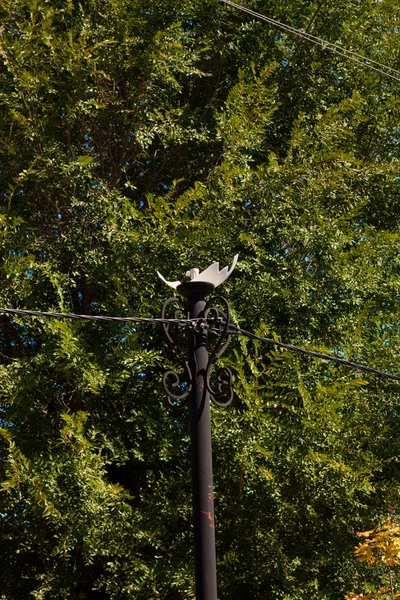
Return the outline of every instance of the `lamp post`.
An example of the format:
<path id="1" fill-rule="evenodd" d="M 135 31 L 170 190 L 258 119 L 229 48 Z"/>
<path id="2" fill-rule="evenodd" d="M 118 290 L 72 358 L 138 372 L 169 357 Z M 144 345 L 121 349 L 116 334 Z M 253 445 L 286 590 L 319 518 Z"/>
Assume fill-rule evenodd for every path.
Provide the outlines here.
<path id="1" fill-rule="evenodd" d="M 216 386 L 212 387 L 211 376 L 215 362 L 222 355 L 229 343 L 230 310 L 227 301 L 220 297 L 205 299 L 214 291 L 215 287 L 227 279 L 232 271 L 237 261 L 237 255 L 230 270 L 226 267 L 220 271 L 217 262 L 202 273 L 196 268 L 188 272 L 192 280 L 184 283 L 176 282 L 168 282 L 160 275 L 163 281 L 178 291 L 184 299 L 172 298 L 163 303 L 162 317 L 167 319 L 167 311 L 174 305 L 180 307 L 175 310 L 175 316 L 183 313 L 190 319 L 197 319 L 187 333 L 187 353 L 183 352 L 172 336 L 169 324 L 162 324 L 168 343 L 176 358 L 181 362 L 184 372 L 182 377 L 172 370 L 164 374 L 163 383 L 170 405 L 179 410 L 189 403 L 192 474 L 192 496 L 194 532 L 196 600 L 217 600 L 217 587 L 214 514 L 210 401 L 221 407 L 229 406 L 233 397 L 231 371 L 226 368 L 219 369 L 215 374 Z M 210 355 L 208 345 L 209 332 L 216 337 Z"/>

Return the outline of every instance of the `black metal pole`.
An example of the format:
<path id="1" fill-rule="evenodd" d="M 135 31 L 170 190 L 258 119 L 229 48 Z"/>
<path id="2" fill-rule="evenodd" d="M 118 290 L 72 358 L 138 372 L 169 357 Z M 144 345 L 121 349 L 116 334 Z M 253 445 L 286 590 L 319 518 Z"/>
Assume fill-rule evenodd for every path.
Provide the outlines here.
<path id="1" fill-rule="evenodd" d="M 205 384 L 205 378 L 208 361 L 207 338 L 207 328 L 200 328 L 196 331 L 189 332 L 188 339 L 188 359 L 193 378 L 190 403 L 192 473 L 193 511 L 194 524 L 196 600 L 217 600 L 217 587 L 216 564 L 214 510 L 210 408 L 210 397 Z M 204 297 L 208 290 L 199 287 L 194 295 L 190 295 L 187 299 L 190 318 L 202 317 L 206 302 Z"/>
<path id="2" fill-rule="evenodd" d="M 188 330 L 188 349 L 187 356 L 183 355 L 169 330 L 168 324 L 163 324 L 163 329 L 168 343 L 176 359 L 180 361 L 184 369 L 183 377 L 173 370 L 165 372 L 163 378 L 163 386 L 171 406 L 179 410 L 189 403 L 191 442 L 193 512 L 194 528 L 196 600 L 217 600 L 217 585 L 213 485 L 210 400 L 220 407 L 228 407 L 233 399 L 231 370 L 223 366 L 215 374 L 215 387 L 211 386 L 210 375 L 217 359 L 221 357 L 229 343 L 230 310 L 228 302 L 223 297 L 218 297 L 216 306 L 214 298 L 206 304 L 206 299 L 214 290 L 215 285 L 210 282 L 194 279 L 189 282 L 182 283 L 176 288 L 179 294 L 186 299 L 185 311 L 191 319 L 198 319 L 196 327 Z M 163 304 L 162 316 L 165 320 L 168 307 L 174 304 L 182 306 L 178 298 L 171 298 Z M 218 337 L 209 358 L 207 344 L 209 331 Z M 218 304 L 223 306 L 226 312 L 220 308 Z M 204 328 L 202 324 L 200 319 L 204 319 Z"/>

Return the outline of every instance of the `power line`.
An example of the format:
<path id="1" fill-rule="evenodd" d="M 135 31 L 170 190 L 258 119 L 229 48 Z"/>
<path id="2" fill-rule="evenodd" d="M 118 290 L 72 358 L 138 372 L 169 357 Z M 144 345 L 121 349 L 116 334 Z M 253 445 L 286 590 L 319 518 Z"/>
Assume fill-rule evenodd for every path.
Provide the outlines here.
<path id="1" fill-rule="evenodd" d="M 354 62 L 391 78 L 400 82 L 400 71 L 370 58 L 336 44 L 313 35 L 305 31 L 300 30 L 254 11 L 250 9 L 235 3 L 230 0 L 220 0 L 225 4 L 249 14 L 274 26 L 286 32 L 291 33 L 320 46 L 327 49 L 336 54 L 344 57 Z"/>
<path id="2" fill-rule="evenodd" d="M 229 330 L 230 333 L 240 335 L 257 340 L 266 344 L 283 348 L 293 352 L 298 353 L 320 359 L 337 363 L 347 367 L 367 372 L 373 373 L 380 376 L 397 381 L 400 381 L 400 376 L 395 375 L 364 365 L 352 362 L 345 359 L 322 353 L 314 351 L 312 351 L 289 344 L 277 341 L 273 339 L 262 337 L 237 327 L 231 326 Z"/>
<path id="3" fill-rule="evenodd" d="M 0 308 L 0 313 L 7 314 L 23 315 L 37 317 L 64 319 L 87 320 L 101 322 L 149 323 L 162 324 L 175 324 L 181 326 L 195 325 L 196 323 L 200 323 L 211 330 L 216 326 L 214 320 L 210 326 L 204 318 L 188 319 L 170 319 L 138 317 L 123 317 L 96 315 L 87 315 L 71 313 L 46 312 L 40 311 L 5 308 Z M 374 368 L 349 361 L 345 359 L 322 353 L 305 349 L 291 344 L 287 344 L 270 338 L 265 338 L 235 326 L 229 326 L 229 334 L 240 335 L 271 345 L 283 348 L 287 350 L 320 359 L 337 363 L 350 368 L 373 373 L 380 376 L 400 382 L 400 377 Z M 219 322 L 220 325 L 224 326 L 224 322 Z"/>
<path id="4" fill-rule="evenodd" d="M 108 322 L 142 323 L 156 323 L 175 324 L 183 326 L 194 324 L 203 319 L 168 319 L 156 318 L 134 317 L 120 317 L 112 316 L 86 315 L 71 313 L 63 313 L 28 310 L 5 308 L 0 308 L 0 313 L 6 314 L 25 315 L 39 317 L 62 319 L 89 320 L 93 321 Z"/>

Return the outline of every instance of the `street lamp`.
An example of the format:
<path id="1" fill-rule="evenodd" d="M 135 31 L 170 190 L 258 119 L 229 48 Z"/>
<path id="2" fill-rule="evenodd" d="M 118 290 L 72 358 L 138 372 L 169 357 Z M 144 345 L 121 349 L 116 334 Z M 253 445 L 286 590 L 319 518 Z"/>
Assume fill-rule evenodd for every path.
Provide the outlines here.
<path id="1" fill-rule="evenodd" d="M 167 371 L 163 377 L 163 387 L 167 394 L 170 405 L 179 410 L 189 403 L 191 447 L 193 516 L 194 526 L 196 600 L 217 600 L 217 588 L 212 460 L 210 400 L 220 407 L 226 407 L 231 403 L 233 396 L 231 371 L 227 368 L 220 368 L 216 373 L 216 387 L 211 385 L 211 374 L 217 359 L 221 357 L 229 344 L 230 308 L 228 302 L 222 297 L 212 297 L 208 302 L 205 298 L 230 276 L 238 260 L 237 254 L 230 268 L 219 269 L 219 263 L 215 263 L 200 273 L 198 268 L 186 272 L 191 280 L 183 283 L 179 281 L 169 282 L 158 272 L 159 277 L 182 296 L 183 300 L 177 297 L 168 299 L 164 304 L 162 310 L 162 318 L 166 319 L 171 308 L 175 308 L 175 319 L 183 313 L 187 319 L 199 319 L 193 322 L 187 333 L 187 352 L 185 353 L 171 335 L 170 324 L 166 323 L 162 325 L 169 346 L 183 368 L 183 377 L 174 371 Z M 208 332 L 216 334 L 216 341 L 210 355 L 208 349 Z"/>

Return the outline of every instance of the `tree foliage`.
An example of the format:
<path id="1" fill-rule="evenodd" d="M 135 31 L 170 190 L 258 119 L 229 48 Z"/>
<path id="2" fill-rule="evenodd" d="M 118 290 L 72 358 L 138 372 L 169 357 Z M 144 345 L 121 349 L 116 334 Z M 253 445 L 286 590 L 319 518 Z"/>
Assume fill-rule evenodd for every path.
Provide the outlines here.
<path id="1" fill-rule="evenodd" d="M 224 288 L 236 321 L 245 328 L 398 373 L 400 336 L 399 176 L 398 83 L 243 15 L 214 0 L 84 0 L 3 0 L 0 9 L 0 306 L 97 314 L 156 316 L 167 293 L 154 272 L 176 280 L 192 266 L 205 267 L 216 259 L 226 265 L 238 251 L 241 262 Z M 0 597 L 8 600 L 86 598 L 180 600 L 194 598 L 188 415 L 172 415 L 165 407 L 160 381 L 170 362 L 162 335 L 155 326 L 26 319 L 1 315 L 0 320 L 0 551 L 1 562 Z M 212 412 L 220 599 L 340 600 L 347 590 L 378 583 L 377 575 L 353 561 L 352 552 L 358 530 L 375 526 L 397 510 L 399 498 L 399 455 L 398 384 L 237 339 L 223 361 L 235 371 L 235 400 L 230 410 Z M 399 65 L 398 7 L 394 0 L 277 2 L 253 0 L 247 6 L 392 66 Z"/>
<path id="2" fill-rule="evenodd" d="M 392 521 L 387 521 L 381 526 L 371 531 L 357 533 L 358 536 L 367 539 L 356 547 L 354 553 L 358 561 L 365 562 L 370 566 L 374 565 L 377 566 L 383 565 L 388 567 L 388 578 L 390 587 L 386 587 L 377 589 L 368 594 L 357 594 L 350 592 L 346 598 L 348 600 L 371 599 L 379 597 L 390 597 L 393 599 L 400 596 L 400 592 L 396 594 L 393 585 L 393 579 L 391 567 L 400 565 L 400 528 Z"/>

